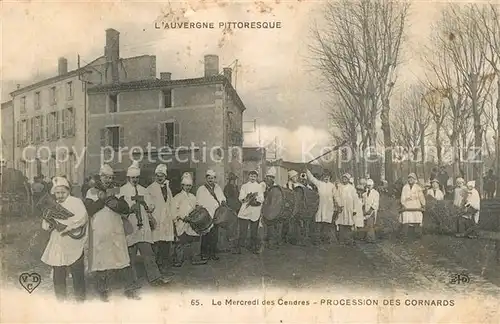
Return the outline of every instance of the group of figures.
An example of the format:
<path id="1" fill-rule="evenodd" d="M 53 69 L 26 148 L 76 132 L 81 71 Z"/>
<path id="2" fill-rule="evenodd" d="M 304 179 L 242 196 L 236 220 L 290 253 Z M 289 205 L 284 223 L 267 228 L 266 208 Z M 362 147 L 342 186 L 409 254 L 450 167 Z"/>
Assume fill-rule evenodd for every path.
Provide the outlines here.
<path id="1" fill-rule="evenodd" d="M 66 280 L 67 271 L 71 271 L 76 299 L 82 301 L 86 299 L 84 250 L 87 254 L 89 271 L 95 274 L 97 291 L 102 301 L 109 301 L 110 279 L 114 273 L 122 275 L 126 297 L 140 300 L 138 292 L 140 288 L 136 268 L 138 251 L 141 255 L 147 279 L 151 285 L 167 285 L 174 277 L 169 266 L 182 267 L 185 261 L 198 266 L 217 260 L 219 229 L 224 229 L 234 254 L 241 254 L 250 233 L 250 240 L 246 247 L 254 253 L 261 253 L 264 247 L 275 249 L 287 242 L 295 245 L 316 244 L 330 244 L 334 240 L 347 245 L 354 244 L 356 238 L 371 243 L 375 242 L 375 227 L 380 198 L 372 180 L 368 179 L 364 185 L 354 186 L 354 179 L 348 174 L 343 175 L 340 182 L 333 183 L 327 170 L 321 177 L 313 175 L 309 170 L 300 175 L 295 169 L 288 172 L 289 182 L 283 187 L 276 184 L 276 169 L 270 168 L 260 183 L 258 171 L 251 171 L 240 190 L 235 184 L 236 176 L 231 173 L 230 182 L 223 190 L 216 182 L 216 173 L 211 169 L 205 173 L 205 183 L 193 193 L 193 179 L 189 173 L 184 173 L 181 180 L 182 191 L 173 196 L 167 178 L 167 166 L 162 164 L 156 166 L 154 182 L 146 188 L 139 185 L 140 169 L 136 161 L 127 170 L 127 183 L 119 188 L 113 184 L 114 170 L 108 165 L 103 165 L 83 200 L 70 195 L 70 185 L 65 177 L 54 177 L 50 194 L 40 200 L 39 205 L 43 215 L 42 227 L 50 232 L 50 238 L 42 257 L 43 262 L 53 267 L 53 280 L 56 297 L 63 299 L 67 297 Z M 420 186 L 416 185 L 416 174 L 409 174 L 407 184 L 402 188 L 400 219 L 404 234 L 411 228 L 420 229 L 425 208 L 425 196 Z M 477 212 L 464 216 L 464 225 L 470 229 L 478 221 L 479 197 L 473 182 L 468 182 L 468 189 L 463 186 L 464 181 L 459 178 L 456 203 L 470 207 Z M 426 193 L 436 199 L 442 199 L 438 182 L 433 180 L 433 187 Z M 259 239 L 259 228 L 263 228 L 265 234 Z"/>

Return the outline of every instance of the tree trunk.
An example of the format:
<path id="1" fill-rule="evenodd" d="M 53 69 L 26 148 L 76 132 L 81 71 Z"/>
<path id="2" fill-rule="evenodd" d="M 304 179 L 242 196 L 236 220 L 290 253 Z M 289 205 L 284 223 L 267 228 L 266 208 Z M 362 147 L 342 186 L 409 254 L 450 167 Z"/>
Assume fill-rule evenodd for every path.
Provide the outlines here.
<path id="1" fill-rule="evenodd" d="M 436 137 L 435 139 L 436 143 L 437 157 L 438 161 L 438 165 L 441 165 L 442 161 L 442 150 L 440 137 L 441 125 L 440 123 L 436 123 Z"/>
<path id="2" fill-rule="evenodd" d="M 419 142 L 420 147 L 422 162 L 422 166 L 423 178 L 426 179 L 425 160 L 426 157 L 425 152 L 425 141 L 424 143 L 425 136 L 425 132 L 426 131 L 422 130 L 420 136 L 420 144 Z M 422 129 L 423 129 L 422 125 L 421 128 Z"/>
<path id="3" fill-rule="evenodd" d="M 483 131 L 481 123 L 481 116 L 479 111 L 477 93 L 477 81 L 478 75 L 474 73 L 471 76 L 471 101 L 473 114 L 474 132 L 474 160 L 473 177 L 476 181 L 476 187 L 479 192 L 481 197 L 484 195 L 482 193 L 483 189 L 483 161 L 482 157 L 483 135 Z"/>
<path id="4" fill-rule="evenodd" d="M 394 177 L 392 155 L 392 142 L 390 125 L 389 114 L 390 108 L 389 104 L 389 100 L 385 99 L 383 103 L 383 106 L 381 114 L 381 126 L 383 133 L 384 138 L 385 158 L 384 164 L 385 170 L 385 180 L 390 184 L 394 184 Z"/>
<path id="5" fill-rule="evenodd" d="M 452 137 L 451 135 L 451 140 L 453 156 L 453 184 L 455 184 L 455 180 L 458 176 L 460 167 L 460 155 L 459 140 L 458 135 L 455 130 Z"/>
<path id="6" fill-rule="evenodd" d="M 496 197 L 500 199 L 500 73 L 498 73 L 497 76 L 497 90 L 498 92 L 496 104 L 497 112 L 497 128 L 496 149 L 496 174 L 497 178 L 496 191 Z"/>

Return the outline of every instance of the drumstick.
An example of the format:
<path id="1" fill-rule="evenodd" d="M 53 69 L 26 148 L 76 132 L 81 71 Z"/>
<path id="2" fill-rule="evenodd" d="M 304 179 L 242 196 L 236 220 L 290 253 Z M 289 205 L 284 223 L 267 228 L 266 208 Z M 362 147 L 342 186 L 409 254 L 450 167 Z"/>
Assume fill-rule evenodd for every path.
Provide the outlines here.
<path id="1" fill-rule="evenodd" d="M 326 155 L 331 153 L 332 152 L 337 150 L 348 142 L 346 141 L 348 140 L 344 141 L 340 144 L 336 146 L 329 151 L 311 160 L 304 164 L 306 164 L 306 165 L 311 163 Z"/>

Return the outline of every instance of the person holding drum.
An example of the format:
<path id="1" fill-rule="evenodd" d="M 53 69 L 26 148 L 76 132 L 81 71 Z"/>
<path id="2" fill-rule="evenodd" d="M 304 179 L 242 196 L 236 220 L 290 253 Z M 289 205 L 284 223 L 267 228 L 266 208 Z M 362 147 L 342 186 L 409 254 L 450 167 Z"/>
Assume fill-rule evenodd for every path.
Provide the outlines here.
<path id="1" fill-rule="evenodd" d="M 329 172 L 325 171 L 323 174 L 322 181 L 319 180 L 306 168 L 306 174 L 310 182 L 317 188 L 319 196 L 319 207 L 315 216 L 315 220 L 319 234 L 320 240 L 327 243 L 331 243 L 332 238 L 331 231 L 331 225 L 333 221 L 333 217 L 335 210 L 336 199 L 334 190 L 335 188 L 334 184 L 330 182 L 331 177 Z"/>
<path id="2" fill-rule="evenodd" d="M 354 218 L 356 215 L 356 202 L 358 198 L 357 193 L 355 188 L 351 182 L 352 180 L 350 174 L 345 173 L 342 177 L 342 185 L 340 185 L 340 194 L 338 202 L 339 204 L 339 214 L 337 219 L 336 224 L 339 228 L 339 235 L 341 243 L 348 245 L 355 244 L 352 236 L 352 227 L 355 225 Z"/>
<path id="3" fill-rule="evenodd" d="M 250 250 L 254 253 L 258 253 L 259 248 L 258 233 L 259 223 L 262 205 L 264 198 L 264 191 L 261 184 L 257 183 L 258 172 L 254 170 L 249 172 L 249 181 L 242 185 L 239 196 L 239 200 L 242 202 L 242 206 L 238 214 L 239 234 L 238 246 L 236 252 L 241 255 L 241 248 L 244 244 L 248 231 L 248 227 L 250 227 Z"/>
<path id="4" fill-rule="evenodd" d="M 176 236 L 175 249 L 175 258 L 174 267 L 181 267 L 183 263 L 186 259 L 190 260 L 191 264 L 196 265 L 206 264 L 207 260 L 197 260 L 194 256 L 193 245 L 200 241 L 200 235 L 195 232 L 189 223 L 184 220 L 196 207 L 196 197 L 191 193 L 193 182 L 191 175 L 188 173 L 184 173 L 181 181 L 182 191 L 173 198 L 171 203 L 172 213 L 175 218 L 174 231 Z"/>
<path id="5" fill-rule="evenodd" d="M 124 197 L 136 219 L 129 218 L 132 224 L 133 232 L 127 236 L 128 251 L 132 267 L 136 277 L 136 271 L 135 269 L 138 250 L 143 258 L 147 277 L 150 284 L 155 285 L 165 284 L 171 281 L 172 277 L 163 277 L 158 267 L 152 247 L 153 239 L 151 229 L 151 225 L 155 226 L 155 221 L 151 214 L 153 205 L 149 194 L 147 190 L 139 184 L 140 169 L 136 160 L 134 161 L 127 171 L 128 182 L 120 188 L 120 196 Z"/>
<path id="6" fill-rule="evenodd" d="M 155 220 L 157 220 L 157 225 L 155 229 L 152 229 L 153 248 L 155 253 L 156 262 L 162 273 L 167 273 L 170 262 L 170 253 L 172 244 L 174 240 L 174 230 L 173 226 L 174 218 L 171 214 L 171 209 L 170 205 L 173 197 L 167 178 L 167 166 L 164 164 L 159 164 L 155 170 L 155 180 L 147 189 L 151 198 L 152 203 L 157 207 L 152 211 L 152 215 Z"/>
<path id="7" fill-rule="evenodd" d="M 226 204 L 226 198 L 220 186 L 216 182 L 216 175 L 215 171 L 209 169 L 206 173 L 206 183 L 198 188 L 196 196 L 197 204 L 205 208 L 213 219 L 216 209 L 222 204 Z M 219 260 L 217 254 L 218 230 L 218 226 L 214 224 L 211 230 L 206 234 L 202 236 L 201 243 L 201 248 L 202 260 L 206 260 L 210 259 L 215 260 Z"/>

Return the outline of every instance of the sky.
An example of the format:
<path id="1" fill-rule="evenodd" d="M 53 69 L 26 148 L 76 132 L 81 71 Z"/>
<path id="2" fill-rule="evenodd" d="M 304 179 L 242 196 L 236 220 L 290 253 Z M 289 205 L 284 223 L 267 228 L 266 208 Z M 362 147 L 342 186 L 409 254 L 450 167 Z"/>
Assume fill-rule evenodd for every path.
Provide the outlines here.
<path id="1" fill-rule="evenodd" d="M 58 57 L 67 57 L 70 71 L 77 67 L 77 54 L 87 63 L 104 54 L 105 29 L 114 28 L 120 32 L 121 56 L 156 55 L 157 72 L 171 72 L 173 80 L 203 76 L 203 56 L 207 54 L 219 54 L 221 69 L 238 60 L 235 86 L 247 108 L 244 117 L 245 122 L 256 120 L 257 128 L 246 123 L 245 145 L 267 145 L 275 140 L 281 148 L 279 157 L 294 161 L 306 161 L 319 154 L 324 147 L 331 144 L 326 107 L 327 94 L 318 90 L 320 80 L 312 67 L 308 49 L 311 25 L 321 22 L 323 1 L 252 1 L 232 2 L 200 0 L 168 3 L 127 1 L 115 2 L 78 2 L 22 3 L 2 2 L 2 45 L 1 58 L 2 102 L 9 100 L 8 93 L 14 89 L 17 83 L 24 85 L 56 74 Z M 405 45 L 405 64 L 400 71 L 399 83 L 403 88 L 412 83 L 423 72 L 418 57 L 431 29 L 431 25 L 441 5 L 426 1 L 413 3 L 409 20 L 408 41 Z M 280 21 L 283 28 L 271 30 L 235 30 L 230 34 L 224 34 L 222 29 L 185 29 L 181 30 L 155 29 L 155 22 L 170 12 L 174 12 L 173 17 L 185 21 L 213 22 L 226 21 Z"/>

